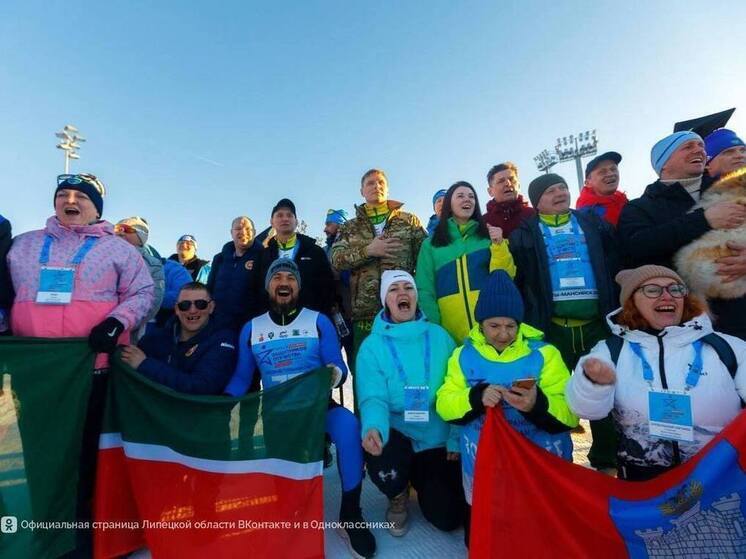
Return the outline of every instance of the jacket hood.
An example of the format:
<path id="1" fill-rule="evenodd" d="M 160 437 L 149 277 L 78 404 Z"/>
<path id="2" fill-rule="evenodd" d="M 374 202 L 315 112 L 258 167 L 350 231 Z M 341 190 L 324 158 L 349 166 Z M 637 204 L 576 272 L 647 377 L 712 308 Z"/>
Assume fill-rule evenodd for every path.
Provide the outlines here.
<path id="1" fill-rule="evenodd" d="M 101 237 L 108 235 L 114 235 L 114 226 L 105 220 L 101 220 L 89 225 L 76 225 L 66 226 L 61 224 L 56 216 L 52 216 L 46 221 L 45 232 L 56 238 L 60 238 L 66 234 L 73 233 L 80 236 Z"/>
<path id="2" fill-rule="evenodd" d="M 392 323 L 383 318 L 384 310 L 380 310 L 375 318 L 371 333 L 393 338 L 412 338 L 421 336 L 428 329 L 429 323 L 422 312 L 418 310 L 415 319 L 402 323 Z"/>
<path id="3" fill-rule="evenodd" d="M 606 320 L 613 334 L 629 341 L 636 342 L 642 345 L 658 345 L 656 338 L 665 336 L 666 342 L 678 347 L 685 347 L 690 345 L 695 341 L 714 331 L 710 317 L 704 313 L 678 326 L 671 326 L 666 328 L 657 335 L 639 330 L 632 330 L 625 326 L 617 324 L 615 317 L 623 310 L 619 308 L 607 315 Z"/>
<path id="4" fill-rule="evenodd" d="M 528 345 L 528 341 L 539 341 L 543 340 L 544 336 L 543 332 L 524 322 L 519 324 L 519 328 L 514 342 L 498 354 L 497 350 L 487 341 L 478 324 L 473 327 L 469 333 L 469 339 L 476 349 L 483 355 L 490 357 L 494 360 L 509 361 L 522 357 L 527 353 Z"/>

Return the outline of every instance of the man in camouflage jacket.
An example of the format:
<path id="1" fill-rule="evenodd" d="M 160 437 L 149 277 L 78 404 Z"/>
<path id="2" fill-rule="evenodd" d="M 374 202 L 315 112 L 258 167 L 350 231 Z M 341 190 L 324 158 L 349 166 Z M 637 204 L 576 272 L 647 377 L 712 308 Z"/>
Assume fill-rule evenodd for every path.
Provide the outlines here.
<path id="1" fill-rule="evenodd" d="M 401 211 L 402 203 L 388 199 L 388 181 L 382 170 L 371 169 L 362 176 L 361 191 L 366 203 L 356 207 L 356 217 L 342 225 L 338 239 L 331 248 L 331 259 L 333 267 L 339 271 L 350 270 L 351 310 L 353 325 L 353 354 L 349 359 L 351 367 L 360 344 L 370 331 L 375 316 L 380 309 L 380 279 L 383 271 L 401 269 L 413 274 L 421 244 L 427 235 L 418 217 L 413 214 Z"/>

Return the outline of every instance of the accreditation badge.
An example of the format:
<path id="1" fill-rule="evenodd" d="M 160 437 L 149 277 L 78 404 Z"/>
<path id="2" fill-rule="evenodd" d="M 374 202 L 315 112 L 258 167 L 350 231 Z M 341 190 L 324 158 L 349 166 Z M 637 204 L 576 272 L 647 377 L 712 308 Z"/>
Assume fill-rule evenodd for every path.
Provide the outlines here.
<path id="1" fill-rule="evenodd" d="M 54 267 L 42 267 L 40 271 L 39 288 L 37 293 L 36 302 L 40 304 L 53 304 L 57 305 L 70 303 L 72 298 L 75 270 L 74 268 Z"/>
<path id="2" fill-rule="evenodd" d="M 405 402 L 404 418 L 405 422 L 429 422 L 429 386 L 404 386 L 404 404 Z"/>
<path id="3" fill-rule="evenodd" d="M 650 436 L 676 441 L 687 442 L 694 442 L 693 422 L 691 404 L 691 396 L 683 392 L 668 390 L 650 390 L 649 395 L 649 430 Z"/>

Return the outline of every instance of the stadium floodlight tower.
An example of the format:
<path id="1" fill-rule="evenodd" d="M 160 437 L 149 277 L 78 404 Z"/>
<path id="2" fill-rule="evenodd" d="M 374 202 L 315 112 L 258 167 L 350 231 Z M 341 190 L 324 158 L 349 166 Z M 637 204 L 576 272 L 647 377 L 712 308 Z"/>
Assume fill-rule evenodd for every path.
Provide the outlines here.
<path id="1" fill-rule="evenodd" d="M 56 132 L 55 136 L 60 139 L 60 143 L 55 146 L 65 152 L 64 167 L 65 174 L 69 174 L 69 163 L 70 159 L 79 159 L 80 157 L 77 152 L 80 147 L 80 142 L 84 142 L 87 140 L 79 134 L 79 130 L 74 125 L 66 124 L 60 132 Z"/>
<path id="2" fill-rule="evenodd" d="M 558 163 L 558 159 L 556 155 L 551 153 L 546 149 L 545 149 L 533 158 L 539 171 L 542 171 L 548 174 L 552 166 Z"/>
<path id="3" fill-rule="evenodd" d="M 561 138 L 557 138 L 557 142 L 555 149 L 559 162 L 564 162 L 574 160 L 576 164 L 579 191 L 583 189 L 584 177 L 581 162 L 582 158 L 588 156 L 594 156 L 597 152 L 597 143 L 596 130 L 580 132 L 577 136 L 572 135 Z"/>

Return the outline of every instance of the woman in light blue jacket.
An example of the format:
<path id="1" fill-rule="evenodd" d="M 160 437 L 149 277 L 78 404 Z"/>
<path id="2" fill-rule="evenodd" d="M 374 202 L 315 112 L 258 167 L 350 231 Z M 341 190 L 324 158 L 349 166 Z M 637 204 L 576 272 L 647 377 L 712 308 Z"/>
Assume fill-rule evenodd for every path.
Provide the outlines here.
<path id="1" fill-rule="evenodd" d="M 464 505 L 458 450 L 458 428 L 443 421 L 435 411 L 436 394 L 445 377 L 448 360 L 455 346 L 451 336 L 441 327 L 428 321 L 417 308 L 417 291 L 414 279 L 407 271 L 384 271 L 381 281 L 381 298 L 384 308 L 375 318 L 371 334 L 361 345 L 356 362 L 356 395 L 359 405 L 365 461 L 371 480 L 390 500 L 387 517 L 392 535 L 401 536 L 407 531 L 409 483 L 417 490 L 418 501 L 424 517 L 437 528 L 449 532 L 462 524 Z"/>

